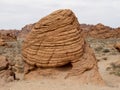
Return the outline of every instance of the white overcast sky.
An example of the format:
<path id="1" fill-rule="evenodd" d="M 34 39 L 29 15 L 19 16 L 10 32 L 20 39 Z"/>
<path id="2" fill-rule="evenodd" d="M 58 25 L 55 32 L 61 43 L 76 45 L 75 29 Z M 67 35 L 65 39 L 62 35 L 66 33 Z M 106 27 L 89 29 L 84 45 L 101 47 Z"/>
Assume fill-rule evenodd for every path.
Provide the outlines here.
<path id="1" fill-rule="evenodd" d="M 67 8 L 72 9 L 78 18 L 80 23 L 95 24 L 99 23 L 103 23 L 104 24 L 112 27 L 116 27 L 120 26 L 120 0 L 0 0 L 0 29 L 21 29 L 24 25 L 36 22 L 37 21 L 41 18 L 45 16 L 55 10 L 60 9 L 65 9 Z"/>

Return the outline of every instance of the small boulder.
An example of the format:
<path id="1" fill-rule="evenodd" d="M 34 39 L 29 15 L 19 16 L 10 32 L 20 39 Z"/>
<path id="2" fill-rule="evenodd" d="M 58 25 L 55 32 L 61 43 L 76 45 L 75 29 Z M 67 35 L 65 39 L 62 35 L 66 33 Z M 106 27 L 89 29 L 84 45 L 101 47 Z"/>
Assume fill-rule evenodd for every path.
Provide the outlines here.
<path id="1" fill-rule="evenodd" d="M 0 71 L 5 69 L 8 68 L 9 63 L 8 62 L 5 56 L 0 56 Z"/>

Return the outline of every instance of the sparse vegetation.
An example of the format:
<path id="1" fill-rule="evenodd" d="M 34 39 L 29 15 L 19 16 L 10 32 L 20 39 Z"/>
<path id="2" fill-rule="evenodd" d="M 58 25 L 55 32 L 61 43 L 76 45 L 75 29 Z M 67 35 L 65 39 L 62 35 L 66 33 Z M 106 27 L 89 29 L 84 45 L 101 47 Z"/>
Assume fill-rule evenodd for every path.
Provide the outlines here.
<path id="1" fill-rule="evenodd" d="M 104 57 L 103 60 L 107 60 L 107 57 Z"/>
<path id="2" fill-rule="evenodd" d="M 111 63 L 109 67 L 105 69 L 108 71 L 109 71 L 110 74 L 114 74 L 115 75 L 120 76 L 120 63 L 118 62 L 114 62 L 116 63 Z"/>
<path id="3" fill-rule="evenodd" d="M 110 51 L 110 50 L 106 48 L 106 49 L 103 50 L 103 53 L 109 53 Z"/>
<path id="4" fill-rule="evenodd" d="M 21 48 L 22 40 L 16 40 L 18 41 L 7 42 L 7 46 L 0 46 L 0 55 L 2 55 L 6 56 L 12 67 L 13 71 L 22 72 L 23 72 L 24 65 L 23 61 L 21 57 Z"/>
<path id="5" fill-rule="evenodd" d="M 95 50 L 97 52 L 101 51 L 103 48 L 104 47 L 98 46 L 100 47 L 96 47 Z"/>

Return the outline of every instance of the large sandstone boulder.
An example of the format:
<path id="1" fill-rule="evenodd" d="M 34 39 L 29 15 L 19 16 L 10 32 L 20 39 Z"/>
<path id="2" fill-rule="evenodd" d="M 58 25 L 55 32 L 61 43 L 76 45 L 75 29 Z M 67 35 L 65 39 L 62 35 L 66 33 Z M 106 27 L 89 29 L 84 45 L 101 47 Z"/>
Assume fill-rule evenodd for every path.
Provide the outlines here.
<path id="1" fill-rule="evenodd" d="M 47 16 L 43 18 L 34 25 L 33 28 L 29 34 L 24 42 L 22 49 L 22 52 L 23 58 L 26 64 L 25 67 L 25 78 L 29 79 L 34 78 L 41 75 L 46 76 L 53 75 L 58 76 L 58 74 L 67 70 L 65 69 L 67 66 L 70 67 L 67 71 L 67 74 L 63 74 L 58 78 L 62 77 L 67 78 L 77 78 L 77 80 L 80 79 L 79 81 L 86 83 L 96 83 L 103 84 L 103 81 L 98 71 L 97 62 L 95 56 L 93 52 L 89 46 L 85 41 L 83 37 L 84 37 L 83 32 L 79 25 L 79 23 L 76 17 L 72 11 L 67 9 L 63 10 L 59 10 L 54 12 Z M 63 70 L 57 69 L 59 68 L 63 68 Z M 60 72 L 59 73 L 55 73 L 58 72 Z"/>

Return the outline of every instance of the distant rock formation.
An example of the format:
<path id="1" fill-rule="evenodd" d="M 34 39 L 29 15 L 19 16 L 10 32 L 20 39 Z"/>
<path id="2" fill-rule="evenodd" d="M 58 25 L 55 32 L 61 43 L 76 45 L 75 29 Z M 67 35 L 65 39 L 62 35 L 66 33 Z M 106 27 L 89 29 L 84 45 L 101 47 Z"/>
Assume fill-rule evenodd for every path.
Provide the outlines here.
<path id="1" fill-rule="evenodd" d="M 28 24 L 30 25 L 25 25 L 21 30 L 18 35 L 18 38 L 26 38 L 27 34 L 30 32 L 34 25 L 35 24 Z"/>
<path id="2" fill-rule="evenodd" d="M 106 26 L 104 25 L 100 23 L 96 25 L 90 25 L 82 24 L 80 25 L 84 32 L 85 34 L 86 32 L 86 37 L 89 37 L 101 39 L 114 38 L 120 38 L 120 28 L 112 28 L 108 26 Z"/>
<path id="3" fill-rule="evenodd" d="M 120 53 L 120 42 L 119 44 L 118 42 L 114 44 L 114 48 L 116 48 Z"/>
<path id="4" fill-rule="evenodd" d="M 90 28 L 89 34 L 91 37 L 98 38 L 109 38 L 114 36 L 114 32 L 113 34 L 112 31 L 113 29 L 109 27 L 103 25 L 103 24 L 100 23 L 96 25 L 95 26 Z"/>
<path id="5" fill-rule="evenodd" d="M 0 38 L 4 40 L 5 41 L 12 41 L 16 40 L 19 32 L 19 30 L 0 30 Z"/>
<path id="6" fill-rule="evenodd" d="M 114 32 L 115 33 L 114 37 L 116 38 L 120 38 L 120 27 L 119 27 L 115 29 Z"/>
<path id="7" fill-rule="evenodd" d="M 80 24 L 80 27 L 84 32 L 85 37 L 89 37 L 101 39 L 114 38 L 120 38 L 120 28 L 112 28 L 108 26 L 103 25 L 103 24 L 100 23 L 96 25 L 84 24 Z M 36 23 L 32 24 L 29 24 L 22 28 L 23 29 L 19 32 L 18 37 L 19 38 L 24 38 L 22 39 L 26 38 L 26 37 L 28 34 L 32 29 L 35 24 Z"/>
<path id="8" fill-rule="evenodd" d="M 89 29 L 95 25 L 87 24 L 80 24 L 80 28 L 87 32 L 91 30 Z"/>
<path id="9" fill-rule="evenodd" d="M 65 74 L 60 75 L 60 77 L 67 78 L 77 78 L 77 80 L 83 83 L 93 83 L 104 84 L 104 83 L 98 71 L 97 62 L 97 61 L 93 52 L 89 46 L 85 41 L 83 37 L 84 37 L 84 34 L 82 29 L 80 28 L 79 23 L 76 17 L 72 11 L 68 9 L 64 9 L 66 10 L 60 10 L 56 11 L 45 17 L 36 23 L 24 42 L 22 49 L 22 54 L 26 65 L 25 66 L 25 78 L 28 79 L 35 78 L 41 75 L 42 76 L 49 76 L 53 75 L 57 77 L 61 73 L 59 72 L 64 73 L 66 69 L 66 67 L 71 67 L 67 70 L 67 74 L 63 75 Z M 57 68 L 62 68 L 61 70 Z"/>

